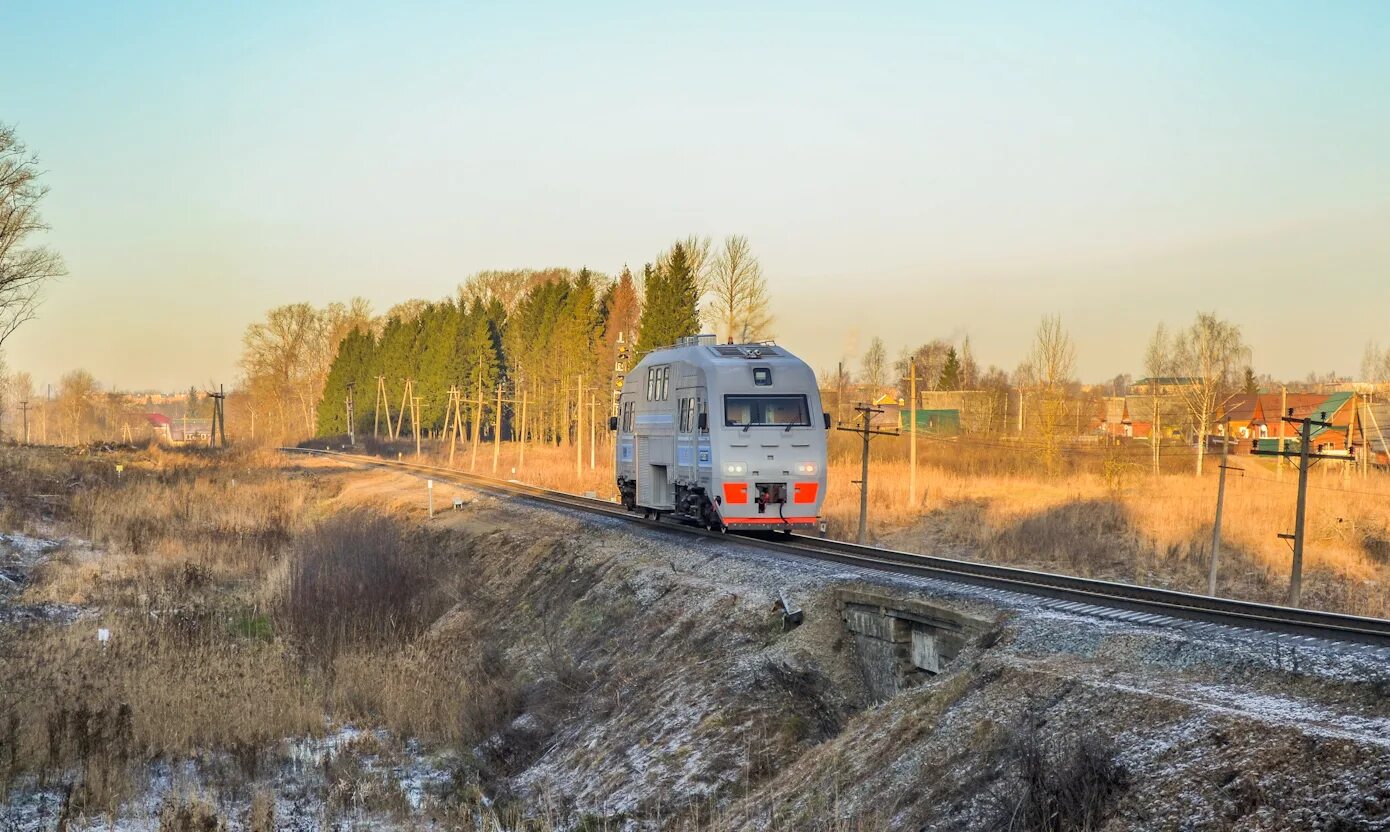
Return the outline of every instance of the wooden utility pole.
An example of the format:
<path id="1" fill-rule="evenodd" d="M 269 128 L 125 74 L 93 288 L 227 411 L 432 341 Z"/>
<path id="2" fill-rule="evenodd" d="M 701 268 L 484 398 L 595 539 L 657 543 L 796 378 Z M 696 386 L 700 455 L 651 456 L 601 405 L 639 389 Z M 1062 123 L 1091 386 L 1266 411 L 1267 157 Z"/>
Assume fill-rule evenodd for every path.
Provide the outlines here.
<path id="1" fill-rule="evenodd" d="M 225 413 L 224 409 L 225 393 L 223 388 L 220 384 L 217 392 L 208 391 L 207 395 L 212 402 L 212 420 L 208 440 L 208 448 L 219 447 L 225 448 L 227 446 L 225 434 Z"/>
<path id="2" fill-rule="evenodd" d="M 1256 455 L 1298 458 L 1299 475 L 1295 530 L 1292 535 L 1281 533 L 1278 537 L 1292 541 L 1293 549 L 1291 576 L 1288 600 L 1288 606 L 1299 607 L 1301 600 L 1301 578 L 1303 559 L 1306 517 L 1306 499 L 1308 471 L 1313 461 L 1324 459 L 1334 459 L 1345 460 L 1345 456 L 1310 452 L 1311 432 L 1314 425 L 1331 428 L 1331 423 L 1326 421 L 1327 414 L 1323 412 L 1320 420 L 1294 418 L 1290 409 L 1282 419 L 1283 423 L 1300 425 L 1300 447 L 1297 453 L 1285 451 L 1261 451 L 1257 447 L 1251 452 Z"/>
<path id="3" fill-rule="evenodd" d="M 590 395 L 588 417 L 590 458 L 590 471 L 596 470 L 596 438 L 595 423 L 596 391 L 591 390 Z"/>
<path id="4" fill-rule="evenodd" d="M 854 408 L 860 415 L 859 420 L 863 423 L 858 426 L 837 426 L 837 430 L 858 433 L 862 438 L 861 479 L 857 481 L 861 489 L 857 541 L 861 545 L 865 544 L 867 535 L 867 520 L 869 473 L 869 444 L 872 436 L 900 436 L 900 432 L 876 430 L 871 427 L 872 414 L 883 413 L 882 409 L 874 407 L 870 404 L 859 404 Z"/>
<path id="5" fill-rule="evenodd" d="M 917 472 L 917 407 L 916 372 L 915 359 L 910 359 L 910 400 L 909 404 L 910 422 L 909 432 L 910 436 L 909 473 L 909 506 L 915 509 L 917 502 L 916 478 Z"/>
<path id="6" fill-rule="evenodd" d="M 1221 540 L 1221 531 L 1228 456 L 1230 421 L 1228 417 L 1224 423 L 1222 440 L 1222 453 L 1220 467 L 1216 508 L 1213 531 L 1208 588 L 1208 595 L 1216 596 L 1218 564 Z"/>

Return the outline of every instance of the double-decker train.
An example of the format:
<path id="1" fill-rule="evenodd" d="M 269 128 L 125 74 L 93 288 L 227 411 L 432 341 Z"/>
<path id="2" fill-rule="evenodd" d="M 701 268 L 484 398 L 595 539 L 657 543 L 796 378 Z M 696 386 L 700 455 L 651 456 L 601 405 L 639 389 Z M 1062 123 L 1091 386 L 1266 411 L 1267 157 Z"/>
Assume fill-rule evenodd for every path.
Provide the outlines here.
<path id="1" fill-rule="evenodd" d="M 657 517 L 665 515 L 718 530 L 811 530 L 818 527 L 826 486 L 826 435 L 831 420 L 822 410 L 816 376 L 804 362 L 773 343 L 719 344 L 711 334 L 682 338 L 675 346 L 650 351 L 626 377 L 611 428 L 616 430 L 616 482 L 625 507 Z"/>

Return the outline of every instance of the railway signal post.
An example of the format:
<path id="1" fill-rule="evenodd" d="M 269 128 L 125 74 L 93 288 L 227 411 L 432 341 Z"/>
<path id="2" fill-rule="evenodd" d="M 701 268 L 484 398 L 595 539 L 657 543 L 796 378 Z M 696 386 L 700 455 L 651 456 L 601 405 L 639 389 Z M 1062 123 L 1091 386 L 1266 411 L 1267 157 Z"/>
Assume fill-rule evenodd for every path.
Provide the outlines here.
<path id="1" fill-rule="evenodd" d="M 1327 414 L 1323 411 L 1319 420 L 1308 418 L 1294 418 L 1290 408 L 1281 421 L 1300 425 L 1300 440 L 1298 451 L 1263 451 L 1258 448 L 1258 440 L 1252 451 L 1252 455 L 1280 457 L 1281 463 L 1284 458 L 1297 458 L 1299 476 L 1295 528 L 1293 535 L 1279 534 L 1280 538 L 1292 540 L 1292 566 L 1288 605 L 1294 607 L 1300 606 L 1301 594 L 1301 582 L 1306 514 L 1306 498 L 1308 471 L 1312 463 L 1321 459 L 1345 459 L 1345 456 L 1310 452 L 1312 426 L 1333 427 L 1326 419 Z M 1283 445 L 1281 429 L 1280 445 Z"/>
<path id="2" fill-rule="evenodd" d="M 862 438 L 861 479 L 857 483 L 861 488 L 859 517 L 856 542 L 862 545 L 865 544 L 867 535 L 867 518 L 869 471 L 869 444 L 872 436 L 900 436 L 900 432 L 877 430 L 872 428 L 871 421 L 874 414 L 879 414 L 885 412 L 880 408 L 876 408 L 869 404 L 859 404 L 854 408 L 860 415 L 860 425 L 837 426 L 837 430 L 858 433 Z"/>

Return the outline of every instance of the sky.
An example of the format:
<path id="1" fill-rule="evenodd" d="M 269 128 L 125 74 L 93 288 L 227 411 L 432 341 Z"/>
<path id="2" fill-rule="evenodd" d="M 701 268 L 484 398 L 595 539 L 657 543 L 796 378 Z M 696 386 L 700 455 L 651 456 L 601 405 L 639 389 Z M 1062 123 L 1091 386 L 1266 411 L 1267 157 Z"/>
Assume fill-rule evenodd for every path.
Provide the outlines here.
<path id="1" fill-rule="evenodd" d="M 69 274 L 49 288 L 40 315 L 4 343 L 5 361 L 45 384 L 77 366 L 124 390 L 235 382 L 243 330 L 276 304 L 369 298 L 379 312 L 408 297 L 441 298 L 479 269 L 584 265 L 609 274 L 640 265 L 685 234 L 748 236 L 768 278 L 778 340 L 819 368 L 857 359 L 874 335 L 896 352 L 936 337 L 970 339 L 978 362 L 1016 367 L 1042 314 L 1059 314 L 1078 347 L 1078 375 L 1089 382 L 1141 371 L 1146 337 L 1160 321 L 1175 329 L 1207 309 L 1242 326 L 1258 371 L 1287 379 L 1330 370 L 1355 373 L 1368 340 L 1390 345 L 1390 3 L 627 3 L 80 3 L 0 1 L 0 115 L 41 158 L 47 185 L 45 242 L 64 256 Z"/>

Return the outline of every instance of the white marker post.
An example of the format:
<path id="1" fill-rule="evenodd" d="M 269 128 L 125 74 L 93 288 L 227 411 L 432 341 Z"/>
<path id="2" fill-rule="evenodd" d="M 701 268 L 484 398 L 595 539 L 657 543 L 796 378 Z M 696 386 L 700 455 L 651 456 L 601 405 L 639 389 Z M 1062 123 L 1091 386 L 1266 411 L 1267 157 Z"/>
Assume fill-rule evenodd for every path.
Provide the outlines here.
<path id="1" fill-rule="evenodd" d="M 427 479 L 427 487 L 429 499 L 429 518 L 433 519 L 434 513 L 434 498 L 433 500 L 434 483 L 432 479 Z"/>

